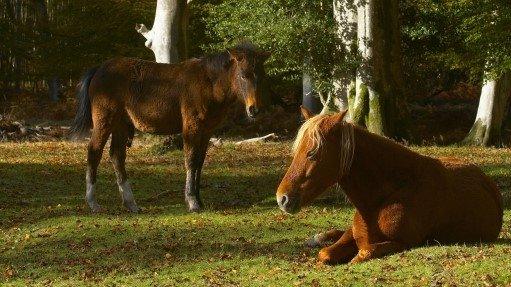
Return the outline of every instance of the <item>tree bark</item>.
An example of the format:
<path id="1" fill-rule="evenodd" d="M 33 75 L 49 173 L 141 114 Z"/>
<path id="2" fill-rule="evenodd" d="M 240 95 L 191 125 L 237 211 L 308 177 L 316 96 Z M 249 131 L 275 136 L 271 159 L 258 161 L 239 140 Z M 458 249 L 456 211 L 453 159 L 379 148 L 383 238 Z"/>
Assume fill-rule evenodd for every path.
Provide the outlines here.
<path id="1" fill-rule="evenodd" d="M 502 134 L 503 123 L 508 111 L 511 93 L 511 71 L 507 71 L 494 79 L 485 80 L 482 89 L 477 113 L 475 121 L 469 133 L 462 142 L 462 144 L 480 146 L 499 146 L 503 145 Z"/>
<path id="2" fill-rule="evenodd" d="M 344 47 L 339 47 L 339 49 L 344 49 L 349 55 L 353 52 L 357 37 L 357 8 L 353 0 L 333 0 L 333 13 L 337 28 L 337 35 Z M 322 113 L 326 113 L 334 111 L 341 111 L 349 109 L 349 103 L 350 93 L 354 93 L 356 72 L 354 71 L 333 80 L 333 90 L 326 101 Z"/>
<path id="3" fill-rule="evenodd" d="M 144 24 L 137 24 L 135 29 L 146 38 L 145 46 L 152 50 L 158 63 L 174 63 L 186 58 L 186 26 L 188 18 L 187 15 L 187 0 L 157 0 L 157 4 L 154 22 L 152 29 L 148 30 Z"/>
<path id="4" fill-rule="evenodd" d="M 52 102 L 58 102 L 62 93 L 61 92 L 61 82 L 59 77 L 53 77 L 52 79 L 48 80 L 48 87 L 49 97 Z"/>
<path id="5" fill-rule="evenodd" d="M 322 105 L 321 101 L 319 97 L 314 89 L 313 81 L 311 77 L 307 72 L 303 72 L 302 77 L 302 105 L 310 111 L 315 114 L 319 113 L 322 109 Z"/>
<path id="6" fill-rule="evenodd" d="M 356 123 L 367 127 L 370 132 L 389 137 L 400 138 L 407 138 L 408 118 L 408 110 L 405 100 L 405 93 L 402 69 L 401 42 L 399 21 L 398 0 L 370 0 L 358 6 L 357 11 L 357 31 L 358 45 L 363 61 L 357 72 L 355 99 L 353 103 L 352 120 Z"/>

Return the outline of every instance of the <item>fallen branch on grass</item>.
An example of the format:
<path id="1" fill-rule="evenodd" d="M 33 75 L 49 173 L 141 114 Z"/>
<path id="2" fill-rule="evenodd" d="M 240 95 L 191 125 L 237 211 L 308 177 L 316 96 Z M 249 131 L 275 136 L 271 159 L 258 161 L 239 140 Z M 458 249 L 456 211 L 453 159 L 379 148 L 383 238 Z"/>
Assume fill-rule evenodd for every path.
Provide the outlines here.
<path id="1" fill-rule="evenodd" d="M 265 142 L 269 140 L 274 140 L 278 138 L 276 134 L 274 133 L 272 133 L 265 136 L 253 138 L 236 142 L 235 145 L 249 144 L 252 143 L 261 142 Z"/>

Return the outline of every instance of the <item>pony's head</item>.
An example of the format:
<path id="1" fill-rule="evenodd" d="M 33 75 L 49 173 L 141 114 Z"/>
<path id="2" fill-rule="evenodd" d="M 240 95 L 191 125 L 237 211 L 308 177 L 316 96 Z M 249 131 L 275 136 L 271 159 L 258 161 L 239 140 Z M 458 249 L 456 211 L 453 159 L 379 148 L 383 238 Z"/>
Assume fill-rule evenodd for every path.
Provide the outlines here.
<path id="1" fill-rule="evenodd" d="M 254 119 L 260 111 L 262 104 L 262 91 L 263 81 L 265 76 L 264 63 L 270 55 L 270 53 L 260 51 L 251 44 L 246 43 L 229 50 L 228 51 L 230 58 L 229 66 L 230 70 L 231 85 L 230 89 L 245 105 L 245 109 L 248 117 Z"/>
<path id="2" fill-rule="evenodd" d="M 279 208 L 288 213 L 294 213 L 299 211 L 301 207 L 309 203 L 329 187 L 333 185 L 344 175 L 348 172 L 352 162 L 354 149 L 353 125 L 346 123 L 344 119 L 346 112 L 330 115 L 322 115 L 312 116 L 310 112 L 302 107 L 302 113 L 307 120 L 299 130 L 293 146 L 293 160 L 279 186 L 276 195 Z"/>

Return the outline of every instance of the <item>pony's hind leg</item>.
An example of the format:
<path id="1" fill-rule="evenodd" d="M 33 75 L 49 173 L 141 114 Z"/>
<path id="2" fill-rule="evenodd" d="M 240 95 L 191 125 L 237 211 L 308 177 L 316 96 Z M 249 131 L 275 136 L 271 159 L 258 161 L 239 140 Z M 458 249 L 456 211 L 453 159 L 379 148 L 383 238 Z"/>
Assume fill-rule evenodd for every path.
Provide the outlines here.
<path id="1" fill-rule="evenodd" d="M 95 196 L 95 192 L 97 173 L 98 166 L 101 160 L 103 150 L 107 140 L 110 134 L 110 128 L 106 125 L 102 124 L 98 124 L 93 128 L 90 141 L 88 147 L 87 165 L 86 180 L 86 200 L 89 206 L 93 212 L 101 212 L 101 207 L 96 201 Z"/>
<path id="2" fill-rule="evenodd" d="M 320 262 L 330 265 L 349 262 L 357 253 L 358 249 L 355 241 L 353 237 L 352 229 L 350 228 L 344 232 L 340 238 L 332 245 L 321 249 L 318 255 Z"/>
<path id="3" fill-rule="evenodd" d="M 135 213 L 139 211 L 139 209 L 135 201 L 132 190 L 131 186 L 128 180 L 127 175 L 125 168 L 126 150 L 127 145 L 131 144 L 130 133 L 128 127 L 124 127 L 115 129 L 112 134 L 112 138 L 110 148 L 110 155 L 112 163 L 113 164 L 117 180 L 117 182 L 124 206 L 129 210 Z"/>

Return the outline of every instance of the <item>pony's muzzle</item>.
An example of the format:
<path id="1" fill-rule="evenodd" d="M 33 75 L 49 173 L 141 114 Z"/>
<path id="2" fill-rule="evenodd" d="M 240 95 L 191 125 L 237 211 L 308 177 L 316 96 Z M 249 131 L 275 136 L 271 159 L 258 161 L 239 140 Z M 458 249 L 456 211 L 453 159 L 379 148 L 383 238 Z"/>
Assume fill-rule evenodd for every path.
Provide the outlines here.
<path id="1" fill-rule="evenodd" d="M 259 109 L 254 105 L 251 105 L 246 108 L 247 115 L 251 118 L 255 118 L 259 113 Z"/>
<path id="2" fill-rule="evenodd" d="M 300 209 L 300 202 L 299 198 L 295 197 L 291 197 L 287 195 L 277 195 L 277 202 L 281 210 L 287 213 L 293 214 L 298 212 Z"/>

